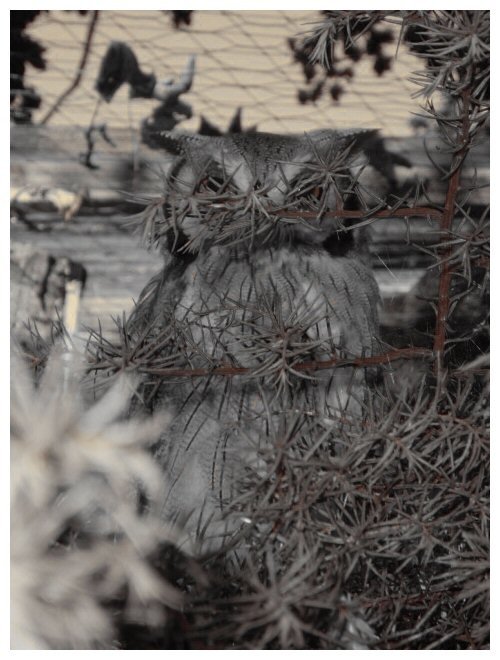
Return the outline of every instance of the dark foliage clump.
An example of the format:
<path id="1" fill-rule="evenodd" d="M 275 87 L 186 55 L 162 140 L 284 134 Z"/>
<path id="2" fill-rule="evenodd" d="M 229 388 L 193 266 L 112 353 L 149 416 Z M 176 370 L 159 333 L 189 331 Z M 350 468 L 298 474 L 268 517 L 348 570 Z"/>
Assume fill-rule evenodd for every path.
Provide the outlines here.
<path id="1" fill-rule="evenodd" d="M 184 25 L 189 26 L 191 25 L 193 10 L 171 10 L 173 24 L 177 29 Z"/>
<path id="2" fill-rule="evenodd" d="M 17 123 L 30 123 L 32 118 L 32 111 L 40 107 L 41 98 L 33 87 L 26 86 L 24 80 L 26 66 L 30 65 L 40 70 L 44 70 L 46 66 L 44 55 L 45 49 L 41 44 L 26 34 L 26 29 L 42 12 L 38 10 L 29 11 L 13 10 L 10 13 L 10 95 L 11 119 Z"/>
<path id="3" fill-rule="evenodd" d="M 409 21 L 404 31 L 403 37 L 412 52 L 424 59 L 428 69 L 435 71 L 443 66 L 443 55 L 452 55 L 447 66 L 451 67 L 457 65 L 457 73 L 460 78 L 468 77 L 472 72 L 467 70 L 473 63 L 474 86 L 481 99 L 489 102 L 490 94 L 490 24 L 488 11 L 465 10 L 458 12 L 440 12 L 441 16 L 439 34 L 431 21 L 419 20 Z M 449 38 L 449 49 L 446 50 L 446 38 Z M 432 53 L 432 49 L 437 46 L 435 57 Z M 475 39 L 471 38 L 476 35 Z"/>
<path id="4" fill-rule="evenodd" d="M 386 54 L 386 45 L 395 41 L 394 30 L 384 22 L 385 12 L 369 11 L 328 11 L 322 11 L 321 22 L 305 37 L 288 39 L 288 43 L 295 61 L 301 65 L 307 88 L 298 90 L 298 101 L 303 104 L 317 101 L 326 89 L 334 102 L 338 102 L 341 96 L 347 90 L 343 81 L 348 81 L 354 77 L 357 63 L 368 56 L 372 61 L 372 69 L 379 77 L 392 68 L 393 56 Z"/>

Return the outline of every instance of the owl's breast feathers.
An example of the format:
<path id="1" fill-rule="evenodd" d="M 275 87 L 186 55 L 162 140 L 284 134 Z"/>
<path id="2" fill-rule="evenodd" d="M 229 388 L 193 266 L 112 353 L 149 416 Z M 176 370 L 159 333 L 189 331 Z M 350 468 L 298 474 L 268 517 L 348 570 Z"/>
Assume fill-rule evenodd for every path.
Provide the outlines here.
<path id="1" fill-rule="evenodd" d="M 228 507 L 244 492 L 250 474 L 258 475 L 264 460 L 274 460 L 277 437 L 275 429 L 293 415 L 313 416 L 326 428 L 362 414 L 366 387 L 365 370 L 349 366 L 318 370 L 309 375 L 295 369 L 299 363 L 374 355 L 378 349 L 378 289 L 369 265 L 364 263 L 354 231 L 339 226 L 333 214 L 323 214 L 321 208 L 334 208 L 336 189 L 328 175 L 315 181 L 310 165 L 335 152 L 348 151 L 348 157 L 373 137 L 376 131 L 345 131 L 319 130 L 303 136 L 262 133 L 207 136 L 170 131 L 161 133 L 165 150 L 178 157 L 171 173 L 172 193 L 165 203 L 168 229 L 175 228 L 175 240 L 168 242 L 166 230 L 159 234 L 167 260 L 164 270 L 143 291 L 132 319 L 136 334 L 151 335 L 160 347 L 168 346 L 167 360 L 178 361 L 182 369 L 211 371 L 217 365 L 232 365 L 246 370 L 243 375 L 171 380 L 162 376 L 147 378 L 148 396 L 153 406 L 168 405 L 173 412 L 172 422 L 154 450 L 166 473 L 165 516 L 183 524 L 187 542 L 198 552 L 199 532 L 216 549 L 224 542 L 223 534 L 240 530 L 239 512 Z M 217 185 L 221 169 L 226 181 L 231 174 L 231 188 Z M 288 212 L 315 209 L 305 220 Z"/>

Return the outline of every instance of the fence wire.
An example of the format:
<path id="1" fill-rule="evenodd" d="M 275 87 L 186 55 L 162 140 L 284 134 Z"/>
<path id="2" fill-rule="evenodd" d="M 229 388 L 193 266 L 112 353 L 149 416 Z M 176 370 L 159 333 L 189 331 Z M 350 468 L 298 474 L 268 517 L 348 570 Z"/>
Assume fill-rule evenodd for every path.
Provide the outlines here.
<path id="1" fill-rule="evenodd" d="M 100 11 L 88 49 L 88 60 L 78 85 L 50 117 L 49 124 L 88 125 L 95 113 L 98 95 L 94 87 L 100 63 L 111 40 L 123 41 L 133 48 L 142 70 L 155 73 L 158 79 L 178 78 L 191 54 L 197 55 L 196 72 L 193 87 L 185 98 L 194 107 L 193 117 L 182 123 L 182 129 L 197 130 L 202 115 L 222 129 L 226 128 L 237 107 L 243 108 L 243 126 L 256 125 L 259 130 L 279 132 L 300 132 L 321 127 L 365 126 L 381 129 L 386 136 L 403 136 L 411 133 L 410 118 L 419 108 L 411 95 L 415 90 L 407 77 L 417 66 L 416 58 L 401 45 L 398 50 L 394 66 L 382 76 L 374 75 L 370 61 L 358 61 L 353 79 L 346 79 L 347 92 L 338 104 L 326 93 L 314 103 L 300 104 L 297 91 L 305 85 L 300 65 L 294 61 L 288 40 L 311 30 L 320 17 L 319 11 L 193 11 L 190 24 L 176 27 L 170 11 Z M 28 67 L 25 82 L 35 88 L 42 98 L 42 106 L 32 114 L 35 124 L 44 119 L 78 75 L 93 12 L 51 11 L 41 13 L 28 28 L 28 34 L 46 48 L 47 69 L 41 71 Z M 97 119 L 113 127 L 137 128 L 141 120 L 150 113 L 156 102 L 145 99 L 130 100 L 125 85 L 109 104 L 98 107 Z M 397 43 L 388 45 L 388 54 L 396 54 Z"/>

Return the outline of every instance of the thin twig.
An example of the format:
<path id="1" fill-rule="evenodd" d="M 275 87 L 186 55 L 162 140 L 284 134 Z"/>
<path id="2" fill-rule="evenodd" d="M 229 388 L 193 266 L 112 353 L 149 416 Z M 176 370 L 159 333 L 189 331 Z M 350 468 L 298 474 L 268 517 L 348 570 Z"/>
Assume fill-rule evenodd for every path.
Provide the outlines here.
<path id="1" fill-rule="evenodd" d="M 440 231 L 443 241 L 447 241 L 450 233 L 455 212 L 456 199 L 459 187 L 462 168 L 465 157 L 470 147 L 469 141 L 470 119 L 469 115 L 470 97 L 470 89 L 466 89 L 462 94 L 463 106 L 463 116 L 460 134 L 460 141 L 461 147 L 456 154 L 457 164 L 454 168 L 449 180 L 445 203 L 440 225 Z M 446 325 L 450 300 L 450 288 L 453 268 L 450 262 L 453 246 L 445 243 L 440 253 L 441 260 L 439 286 L 438 301 L 434 339 L 434 350 L 436 357 L 436 370 L 441 370 L 446 338 Z"/>
<path id="2" fill-rule="evenodd" d="M 98 20 L 99 12 L 98 10 L 92 12 L 92 14 L 87 32 L 87 34 L 81 59 L 76 72 L 75 78 L 68 88 L 64 91 L 40 122 L 41 125 L 45 125 L 49 120 L 59 109 L 62 104 L 67 98 L 79 85 L 89 56 L 91 43 L 94 35 L 96 25 Z"/>
<path id="3" fill-rule="evenodd" d="M 406 217 L 431 217 L 438 220 L 442 218 L 442 213 L 439 209 L 430 207 L 403 207 L 395 209 L 385 209 L 372 212 L 368 211 L 339 209 L 338 211 L 322 213 L 322 217 L 327 218 L 348 218 L 356 219 Z M 283 210 L 273 211 L 273 214 L 284 217 L 313 218 L 317 218 L 318 214 L 313 211 Z"/>

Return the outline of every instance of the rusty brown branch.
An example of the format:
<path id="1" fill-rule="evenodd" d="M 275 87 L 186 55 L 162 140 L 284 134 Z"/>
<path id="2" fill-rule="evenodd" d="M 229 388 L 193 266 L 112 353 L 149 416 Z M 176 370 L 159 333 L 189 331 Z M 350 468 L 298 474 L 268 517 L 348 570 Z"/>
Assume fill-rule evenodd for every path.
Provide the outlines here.
<path id="1" fill-rule="evenodd" d="M 370 211 L 371 210 L 349 210 L 339 206 L 333 211 L 320 213 L 322 218 L 344 218 L 365 220 L 373 218 L 398 218 L 414 217 L 433 218 L 437 220 L 441 219 L 443 212 L 438 208 L 426 206 L 412 207 L 400 207 L 393 209 L 389 208 Z M 284 208 L 272 209 L 267 209 L 270 214 L 280 217 L 292 218 L 317 219 L 320 212 Z M 236 204 L 235 200 L 218 198 L 219 203 L 224 202 L 230 204 Z"/>
<path id="2" fill-rule="evenodd" d="M 442 240 L 447 241 L 450 232 L 455 211 L 455 204 L 460 182 L 462 167 L 465 157 L 470 147 L 469 142 L 470 120 L 469 116 L 470 96 L 470 90 L 466 89 L 462 94 L 463 108 L 463 116 L 460 134 L 460 148 L 455 155 L 456 162 L 449 179 L 444 208 L 440 223 L 440 231 Z M 449 307 L 449 294 L 453 268 L 449 261 L 452 254 L 452 246 L 448 244 L 443 247 L 439 255 L 441 260 L 437 310 L 434 340 L 434 350 L 436 358 L 436 372 L 442 368 L 443 357 L 446 338 L 446 323 Z"/>
<path id="3" fill-rule="evenodd" d="M 59 109 L 62 104 L 67 98 L 77 87 L 80 83 L 84 70 L 86 66 L 94 33 L 98 18 L 99 11 L 92 11 L 92 15 L 89 24 L 85 41 L 84 48 L 81 59 L 77 68 L 75 77 L 70 85 L 60 96 L 42 119 L 41 118 L 40 125 L 45 125 L 49 120 Z"/>
<path id="4" fill-rule="evenodd" d="M 373 212 L 341 209 L 337 212 L 326 212 L 321 215 L 325 218 L 345 218 L 360 219 L 360 220 L 373 218 L 420 217 L 431 217 L 440 221 L 443 213 L 438 209 L 431 207 L 401 207 L 396 209 L 385 209 Z M 317 218 L 318 214 L 314 211 L 310 211 L 284 210 L 273 211 L 274 214 L 283 217 L 313 218 Z"/>
<path id="5" fill-rule="evenodd" d="M 323 370 L 338 367 L 352 366 L 365 367 L 387 364 L 394 360 L 402 359 L 425 358 L 431 359 L 434 355 L 432 350 L 418 347 L 411 347 L 403 349 L 396 349 L 383 354 L 369 357 L 345 358 L 332 358 L 328 360 L 304 362 L 293 366 L 294 371 L 302 372 Z M 184 368 L 167 368 L 163 369 L 147 368 L 137 368 L 140 372 L 152 375 L 168 377 L 203 377 L 212 375 L 231 376 L 244 375 L 251 372 L 253 368 L 228 365 L 222 365 L 211 369 L 207 368 L 188 369 Z"/>

